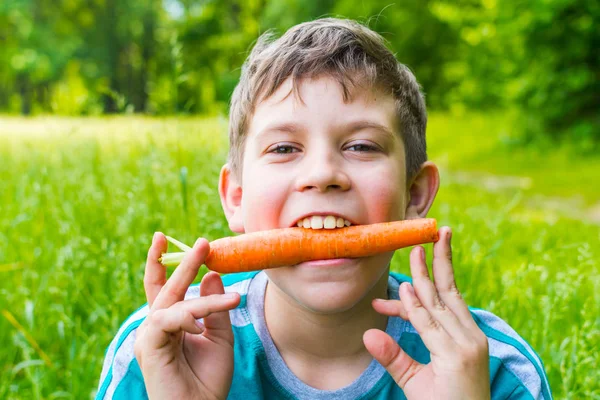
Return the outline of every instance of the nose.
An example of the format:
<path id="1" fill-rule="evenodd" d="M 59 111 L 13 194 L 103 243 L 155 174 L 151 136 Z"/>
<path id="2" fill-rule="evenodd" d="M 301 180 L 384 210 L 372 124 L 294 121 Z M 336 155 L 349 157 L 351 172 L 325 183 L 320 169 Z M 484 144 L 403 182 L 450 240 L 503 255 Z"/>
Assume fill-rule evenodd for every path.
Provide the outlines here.
<path id="1" fill-rule="evenodd" d="M 332 152 L 323 151 L 318 154 L 314 154 L 313 157 L 306 157 L 302 166 L 297 181 L 297 191 L 316 190 L 320 192 L 325 192 L 331 189 L 345 191 L 351 187 L 351 182 L 349 177 L 344 170 L 340 160 L 338 160 Z"/>

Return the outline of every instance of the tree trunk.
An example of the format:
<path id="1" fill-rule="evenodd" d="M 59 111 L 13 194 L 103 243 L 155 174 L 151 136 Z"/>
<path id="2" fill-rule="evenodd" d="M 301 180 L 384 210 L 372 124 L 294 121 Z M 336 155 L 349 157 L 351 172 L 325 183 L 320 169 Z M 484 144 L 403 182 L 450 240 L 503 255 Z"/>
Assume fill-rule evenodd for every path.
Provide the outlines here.
<path id="1" fill-rule="evenodd" d="M 31 86 L 28 75 L 22 74 L 17 77 L 17 89 L 20 95 L 21 99 L 21 115 L 30 115 L 31 111 L 32 103 L 32 97 Z"/>
<path id="2" fill-rule="evenodd" d="M 119 60 L 121 49 L 117 31 L 118 27 L 118 14 L 116 8 L 116 4 L 115 0 L 106 0 L 105 7 L 105 25 L 107 37 L 107 48 L 106 46 L 108 64 L 109 92 L 104 94 L 103 99 L 105 113 L 114 113 L 118 112 L 118 108 L 116 96 L 120 93 L 120 88 L 118 76 Z"/>
<path id="3" fill-rule="evenodd" d="M 143 112 L 147 112 L 148 94 L 148 80 L 150 72 L 150 64 L 154 54 L 153 50 L 155 45 L 155 38 L 154 38 L 156 22 L 156 15 L 153 4 L 151 4 L 143 19 L 144 32 L 142 37 L 141 50 L 142 61 L 139 76 L 139 103 L 136 107 L 136 110 Z"/>

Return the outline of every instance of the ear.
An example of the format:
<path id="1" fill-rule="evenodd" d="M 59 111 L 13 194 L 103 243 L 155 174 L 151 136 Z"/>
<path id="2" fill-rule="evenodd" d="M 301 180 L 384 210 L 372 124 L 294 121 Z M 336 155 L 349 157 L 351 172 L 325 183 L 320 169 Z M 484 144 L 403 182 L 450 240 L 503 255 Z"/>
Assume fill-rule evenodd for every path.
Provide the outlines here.
<path id="1" fill-rule="evenodd" d="M 422 164 L 421 168 L 417 174 L 413 179 L 409 186 L 407 207 L 405 213 L 405 219 L 425 218 L 436 196 L 439 186 L 439 172 L 437 166 L 432 162 L 428 161 Z"/>
<path id="2" fill-rule="evenodd" d="M 221 170 L 219 180 L 219 193 L 223 209 L 229 224 L 229 228 L 236 233 L 244 233 L 242 206 L 242 188 L 241 186 L 234 177 L 228 164 L 225 164 Z"/>

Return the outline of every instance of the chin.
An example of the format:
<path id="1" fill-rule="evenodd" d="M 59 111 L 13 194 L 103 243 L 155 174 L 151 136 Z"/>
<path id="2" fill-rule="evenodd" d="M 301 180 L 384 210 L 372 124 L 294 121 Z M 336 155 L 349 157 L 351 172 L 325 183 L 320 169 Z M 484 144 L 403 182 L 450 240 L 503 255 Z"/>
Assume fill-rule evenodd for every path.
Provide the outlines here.
<path id="1" fill-rule="evenodd" d="M 387 288 L 387 273 L 390 257 L 383 259 L 373 258 L 338 270 L 334 268 L 308 268 L 286 267 L 266 271 L 269 279 L 274 285 L 281 296 L 301 307 L 318 314 L 334 314 L 344 312 L 353 308 L 367 297 L 370 306 L 371 293 L 381 279 Z M 385 268 L 377 267 L 386 264 Z"/>
<path id="2" fill-rule="evenodd" d="M 352 308 L 362 300 L 367 293 L 367 288 L 360 288 L 352 287 L 344 288 L 340 287 L 339 282 L 334 285 L 323 285 L 330 287 L 313 288 L 304 293 L 296 293 L 296 301 L 305 308 L 317 314 L 334 314 L 347 311 Z"/>

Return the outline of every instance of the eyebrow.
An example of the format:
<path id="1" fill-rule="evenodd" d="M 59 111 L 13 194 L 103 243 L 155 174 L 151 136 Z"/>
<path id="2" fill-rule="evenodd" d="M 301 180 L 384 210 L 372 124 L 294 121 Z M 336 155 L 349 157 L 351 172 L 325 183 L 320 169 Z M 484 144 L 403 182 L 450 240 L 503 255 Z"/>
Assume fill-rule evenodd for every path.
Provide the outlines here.
<path id="1" fill-rule="evenodd" d="M 353 132 L 358 131 L 365 129 L 373 129 L 378 130 L 384 133 L 392 139 L 394 139 L 396 136 L 391 129 L 386 126 L 376 122 L 368 120 L 361 120 L 355 121 L 350 123 L 345 126 L 346 129 Z"/>
<path id="2" fill-rule="evenodd" d="M 269 126 L 265 127 L 265 128 L 258 132 L 257 137 L 265 134 L 271 132 L 281 132 L 294 133 L 298 131 L 302 130 L 301 125 L 293 122 L 282 122 L 284 123 L 279 123 Z"/>

